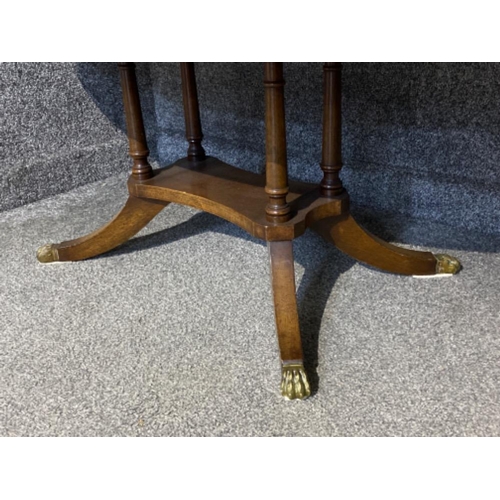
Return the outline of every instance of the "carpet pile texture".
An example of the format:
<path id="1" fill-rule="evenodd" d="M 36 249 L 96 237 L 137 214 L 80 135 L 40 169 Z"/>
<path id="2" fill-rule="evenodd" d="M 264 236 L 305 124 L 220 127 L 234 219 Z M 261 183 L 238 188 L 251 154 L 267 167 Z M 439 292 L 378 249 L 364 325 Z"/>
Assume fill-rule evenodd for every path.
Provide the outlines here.
<path id="1" fill-rule="evenodd" d="M 138 235 L 123 246 L 102 257 L 76 263 L 39 264 L 34 256 L 38 246 L 84 235 L 108 221 L 126 201 L 126 176 L 122 174 L 0 214 L 0 231 L 4 248 L 0 266 L 0 434 L 4 436 L 407 436 L 500 436 L 500 318 L 499 301 L 500 261 L 498 236 L 391 214 L 375 219 L 364 210 L 353 207 L 358 219 L 379 236 L 417 248 L 451 253 L 463 262 L 463 270 L 453 278 L 419 279 L 386 274 L 357 263 L 309 232 L 294 243 L 300 319 L 307 362 L 316 369 L 312 377 L 314 393 L 308 400 L 287 402 L 279 394 L 280 369 L 274 321 L 266 246 L 230 223 L 186 207 L 170 205 Z"/>

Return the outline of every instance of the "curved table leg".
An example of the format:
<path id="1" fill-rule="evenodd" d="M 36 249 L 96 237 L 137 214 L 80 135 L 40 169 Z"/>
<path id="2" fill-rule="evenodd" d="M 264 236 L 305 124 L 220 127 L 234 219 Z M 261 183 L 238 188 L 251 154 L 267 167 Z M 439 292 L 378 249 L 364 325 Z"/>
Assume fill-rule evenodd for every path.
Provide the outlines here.
<path id="1" fill-rule="evenodd" d="M 325 218 L 310 226 L 328 241 L 332 243 L 343 252 L 362 262 L 382 270 L 403 275 L 418 275 L 455 274 L 462 268 L 458 260 L 447 255 L 405 249 L 388 243 L 373 235 L 359 225 L 349 213 L 341 216 Z"/>
<path id="2" fill-rule="evenodd" d="M 56 244 L 49 244 L 38 248 L 37 257 L 39 261 L 45 263 L 59 261 L 76 261 L 91 258 L 111 250 L 128 240 L 148 224 L 168 203 L 152 201 L 129 196 L 125 205 L 112 221 L 94 232 L 80 238 Z"/>
<path id="3" fill-rule="evenodd" d="M 272 286 L 275 310 L 276 325 L 282 366 L 282 372 L 281 391 L 283 396 L 288 399 L 304 399 L 310 395 L 310 389 L 303 363 L 303 356 L 297 307 L 292 241 L 270 241 L 268 245 L 270 257 Z"/>

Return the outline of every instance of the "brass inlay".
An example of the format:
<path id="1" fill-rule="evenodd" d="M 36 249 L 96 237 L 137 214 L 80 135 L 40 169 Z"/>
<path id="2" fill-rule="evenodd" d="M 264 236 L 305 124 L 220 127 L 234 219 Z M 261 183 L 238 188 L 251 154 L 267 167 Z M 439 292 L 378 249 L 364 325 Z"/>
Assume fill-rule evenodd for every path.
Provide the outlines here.
<path id="1" fill-rule="evenodd" d="M 282 371 L 281 392 L 284 397 L 289 400 L 296 399 L 306 399 L 310 394 L 310 388 L 304 368 L 302 364 L 290 364 L 282 366 Z"/>
<path id="2" fill-rule="evenodd" d="M 58 255 L 57 248 L 52 244 L 48 244 L 39 248 L 37 252 L 37 258 L 39 262 L 44 263 L 48 263 L 58 261 Z"/>
<path id="3" fill-rule="evenodd" d="M 457 259 L 446 254 L 436 254 L 435 257 L 437 261 L 436 266 L 436 274 L 456 274 L 461 268 L 461 264 Z"/>

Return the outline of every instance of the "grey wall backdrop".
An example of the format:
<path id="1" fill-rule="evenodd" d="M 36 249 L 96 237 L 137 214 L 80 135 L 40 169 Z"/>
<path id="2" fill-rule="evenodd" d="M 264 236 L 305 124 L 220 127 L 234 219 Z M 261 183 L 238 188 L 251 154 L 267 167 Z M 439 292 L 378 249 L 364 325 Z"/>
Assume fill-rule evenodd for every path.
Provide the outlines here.
<path id="1" fill-rule="evenodd" d="M 499 167 L 500 163 L 500 64 L 345 63 L 343 76 L 344 158 L 343 179 L 356 206 L 367 207 L 375 213 L 397 213 L 491 233 L 500 233 Z M 114 63 L 5 63 L 0 65 L 0 155 L 2 162 L 0 181 L 0 210 L 10 209 L 126 170 L 130 168 L 117 69 Z M 237 166 L 257 172 L 264 170 L 264 115 L 261 64 L 218 64 L 201 63 L 196 65 L 206 152 Z M 318 182 L 321 136 L 321 63 L 286 63 L 285 68 L 289 163 L 291 177 Z M 157 166 L 167 164 L 185 154 L 184 127 L 178 65 L 173 63 L 138 64 L 138 75 L 152 160 Z"/>

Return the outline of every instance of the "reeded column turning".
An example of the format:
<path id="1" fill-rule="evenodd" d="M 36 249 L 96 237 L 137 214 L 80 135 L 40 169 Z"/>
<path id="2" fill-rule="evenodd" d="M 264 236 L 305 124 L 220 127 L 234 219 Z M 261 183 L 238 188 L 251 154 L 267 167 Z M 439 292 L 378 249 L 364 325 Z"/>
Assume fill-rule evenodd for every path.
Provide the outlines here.
<path id="1" fill-rule="evenodd" d="M 323 125 L 322 158 L 321 165 L 324 175 L 320 185 L 322 195 L 328 197 L 336 196 L 343 191 L 342 183 L 339 177 L 339 173 L 342 167 L 341 146 L 341 63 L 325 63 L 323 67 L 323 81 L 324 91 L 323 114 Z"/>
<path id="2" fill-rule="evenodd" d="M 266 207 L 266 213 L 268 220 L 276 222 L 285 222 L 291 218 L 291 210 L 286 200 L 288 192 L 287 163 L 284 94 L 283 63 L 264 63 L 264 77 L 266 116 L 265 120 L 266 128 L 266 184 L 265 191 L 269 197 L 269 201 Z"/>
<path id="3" fill-rule="evenodd" d="M 148 161 L 149 152 L 144 127 L 134 63 L 118 63 L 124 104 L 129 145 L 129 154 L 133 160 L 132 175 L 136 180 L 144 180 L 153 177 L 153 170 Z"/>
<path id="4" fill-rule="evenodd" d="M 186 137 L 189 145 L 187 155 L 190 160 L 198 161 L 206 158 L 204 149 L 201 144 L 203 138 L 199 108 L 195 74 L 194 63 L 189 62 L 180 63 L 184 111 L 186 130 Z"/>

